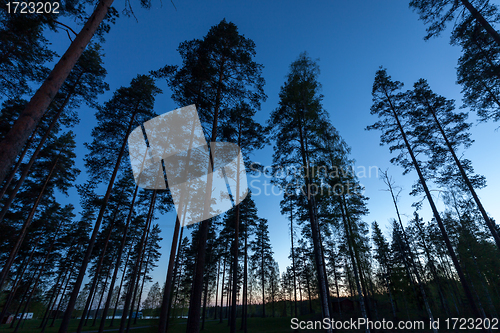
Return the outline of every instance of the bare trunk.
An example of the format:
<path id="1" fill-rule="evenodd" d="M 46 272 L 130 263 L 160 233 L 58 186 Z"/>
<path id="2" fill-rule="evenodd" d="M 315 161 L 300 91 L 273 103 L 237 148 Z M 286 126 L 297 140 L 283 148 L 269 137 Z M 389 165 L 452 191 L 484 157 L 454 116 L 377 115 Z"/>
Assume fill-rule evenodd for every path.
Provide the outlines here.
<path id="1" fill-rule="evenodd" d="M 84 325 L 84 317 L 86 317 L 89 310 L 91 298 L 95 291 L 97 291 L 96 289 L 100 274 L 103 264 L 109 242 L 115 222 L 120 206 L 120 204 L 118 204 L 115 210 L 114 214 L 113 219 L 110 224 L 110 227 L 105 240 L 103 249 L 98 263 L 96 267 L 95 274 L 92 284 L 89 290 L 89 296 L 85 305 L 83 312 L 82 317 L 77 328 L 77 333 L 80 333 Z M 94 317 L 94 324 L 95 322 L 95 316 Z M 106 280 L 107 282 L 107 275 Z M 85 324 L 86 326 L 86 319 Z"/>
<path id="2" fill-rule="evenodd" d="M 181 229 L 179 239 L 179 243 L 177 253 L 171 285 L 174 286 L 176 282 L 179 266 L 180 257 L 183 253 L 182 249 L 183 250 L 180 246 L 182 243 L 184 227 L 181 227 Z M 168 330 L 169 321 L 170 317 L 170 313 L 172 306 L 173 297 L 171 296 L 169 297 L 168 310 L 166 316 L 166 328 L 165 333 L 167 329 Z M 178 287 L 177 290 L 176 298 L 177 300 L 178 292 Z M 162 333 L 164 332 L 160 332 L 158 333 Z"/>
<path id="3" fill-rule="evenodd" d="M 116 315 L 117 310 L 121 294 L 121 292 L 124 280 L 126 275 L 126 271 L 128 266 L 130 254 L 132 250 L 131 248 L 127 253 L 127 257 L 126 259 L 124 268 L 123 273 L 121 279 L 120 285 L 117 294 L 117 299 L 114 308 L 112 317 L 110 323 L 109 327 L 112 327 L 113 325 L 114 319 Z M 124 315 L 122 310 L 122 316 Z"/>

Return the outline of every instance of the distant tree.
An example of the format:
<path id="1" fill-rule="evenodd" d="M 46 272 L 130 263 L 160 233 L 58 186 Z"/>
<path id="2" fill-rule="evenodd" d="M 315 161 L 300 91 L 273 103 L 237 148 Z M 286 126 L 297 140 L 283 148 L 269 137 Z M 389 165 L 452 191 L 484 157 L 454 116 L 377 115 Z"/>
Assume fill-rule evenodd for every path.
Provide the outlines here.
<path id="1" fill-rule="evenodd" d="M 271 276 L 274 271 L 274 264 L 273 253 L 270 241 L 267 220 L 261 218 L 257 223 L 255 231 L 255 239 L 250 242 L 250 246 L 253 253 L 250 257 L 250 264 L 253 273 L 259 282 L 261 290 L 262 306 L 262 317 L 266 316 L 265 308 L 266 302 L 266 287 L 270 282 Z"/>
<path id="2" fill-rule="evenodd" d="M 372 238 L 374 246 L 374 258 L 378 261 L 379 265 L 379 273 L 377 274 L 383 284 L 384 284 L 390 300 L 393 316 L 396 317 L 396 311 L 393 299 L 392 290 L 392 284 L 390 280 L 391 270 L 392 269 L 390 253 L 390 246 L 383 234 L 377 222 L 375 220 L 372 224 Z"/>
<path id="3" fill-rule="evenodd" d="M 151 316 L 156 316 L 159 314 L 159 310 L 161 306 L 162 295 L 160 287 L 158 281 L 151 286 L 147 296 L 142 305 L 143 311 L 144 313 L 148 312 Z"/>

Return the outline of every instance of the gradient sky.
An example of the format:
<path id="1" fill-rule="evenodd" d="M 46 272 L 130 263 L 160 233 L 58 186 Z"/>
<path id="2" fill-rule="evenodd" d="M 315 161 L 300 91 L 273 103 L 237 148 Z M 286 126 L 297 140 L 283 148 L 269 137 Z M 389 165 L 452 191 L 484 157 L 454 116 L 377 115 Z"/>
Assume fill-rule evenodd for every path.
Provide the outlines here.
<path id="1" fill-rule="evenodd" d="M 402 168 L 390 164 L 391 155 L 386 147 L 379 146 L 379 132 L 365 132 L 365 127 L 376 121 L 376 117 L 369 114 L 371 103 L 371 88 L 376 70 L 382 65 L 394 79 L 404 82 L 408 89 L 420 78 L 425 78 L 436 93 L 457 100 L 457 106 L 461 105 L 461 87 L 457 85 L 455 69 L 460 49 L 449 45 L 449 30 L 436 40 L 424 41 L 425 26 L 408 7 L 408 1 L 395 0 L 303 1 L 254 0 L 250 1 L 208 0 L 174 0 L 176 10 L 168 0 L 154 0 L 151 10 L 140 9 L 137 0 L 131 0 L 137 20 L 121 16 L 112 28 L 103 47 L 110 91 L 100 98 L 101 102 L 107 101 L 118 87 L 128 85 L 137 74 L 144 74 L 168 64 L 181 64 L 181 58 L 176 50 L 180 42 L 205 36 L 210 27 L 225 19 L 238 25 L 239 32 L 256 43 L 256 61 L 264 65 L 263 76 L 266 81 L 265 91 L 268 97 L 257 117 L 258 121 L 264 124 L 272 110 L 277 107 L 279 90 L 285 79 L 290 64 L 305 50 L 314 59 L 319 59 L 324 107 L 330 115 L 330 120 L 350 147 L 358 168 L 377 167 L 389 171 L 402 190 L 399 210 L 408 217 L 403 219 L 404 224 L 413 215 L 412 205 L 417 199 L 408 195 L 417 176 L 414 172 L 402 177 Z M 463 155 L 473 161 L 476 172 L 486 176 L 488 187 L 478 192 L 486 209 L 496 220 L 500 219 L 497 190 L 500 186 L 500 177 L 497 173 L 500 158 L 493 142 L 498 140 L 497 123 L 473 125 L 472 137 L 476 142 Z M 268 218 L 271 242 L 282 272 L 290 262 L 288 258 L 290 243 L 288 222 L 279 212 L 279 196 L 254 195 L 260 217 Z M 372 170 L 372 176 L 359 179 L 366 188 L 369 213 L 365 218 L 366 223 L 377 220 L 388 235 L 389 219 L 396 216 L 389 193 L 384 191 L 384 184 Z M 175 219 L 174 215 L 166 215 L 157 220 L 163 231 L 162 256 L 152 278 L 163 284 Z M 84 106 L 79 111 L 81 122 L 75 129 L 78 146 L 78 166 L 84 171 L 82 159 L 86 152 L 83 143 L 91 141 L 90 133 L 95 124 L 94 111 Z M 179 107 L 170 98 L 171 94 L 164 81 L 159 84 L 164 93 L 156 99 L 155 111 L 160 114 Z M 65 33 L 48 35 L 55 48 L 61 55 L 70 43 Z M 272 150 L 270 146 L 253 154 L 252 159 L 265 165 L 271 165 Z M 426 221 L 432 217 L 425 201 L 422 215 Z M 123 0 L 115 0 L 115 6 L 120 12 L 123 8 Z M 253 187 L 260 187 L 267 178 L 259 177 Z M 76 190 L 68 200 L 75 203 Z M 85 175 L 81 174 L 77 182 L 83 182 Z M 470 120 L 475 122 L 475 117 L 471 113 Z M 440 192 L 434 191 L 436 199 Z"/>

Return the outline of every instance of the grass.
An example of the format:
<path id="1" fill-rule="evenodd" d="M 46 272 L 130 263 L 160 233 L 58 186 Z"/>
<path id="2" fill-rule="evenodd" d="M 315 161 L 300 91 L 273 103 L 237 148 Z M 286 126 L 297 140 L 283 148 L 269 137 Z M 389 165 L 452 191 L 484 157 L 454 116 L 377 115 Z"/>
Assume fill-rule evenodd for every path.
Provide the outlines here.
<path id="1" fill-rule="evenodd" d="M 146 333 L 155 332 L 151 326 L 156 324 L 156 320 L 138 319 L 135 325 L 132 324 L 131 327 L 145 327 L 131 330 L 131 332 L 136 333 Z M 40 332 L 39 326 L 41 322 L 41 319 L 34 319 L 32 320 L 26 320 L 22 323 L 18 333 L 29 333 Z M 61 322 L 61 319 L 55 321 L 54 327 L 46 327 L 45 333 L 57 333 Z M 87 332 L 98 331 L 100 322 L 99 319 L 94 327 L 89 326 L 85 326 L 81 332 Z M 79 322 L 79 320 L 75 319 L 70 321 L 68 332 L 75 332 Z M 14 331 L 14 328 L 9 328 L 10 325 L 4 324 L 0 326 L 0 333 L 10 333 Z M 111 329 L 118 329 L 119 325 L 119 319 L 115 319 L 112 328 L 108 328 L 110 320 L 107 320 L 105 328 L 105 331 Z"/>
<path id="2" fill-rule="evenodd" d="M 248 332 L 276 333 L 281 332 L 293 332 L 290 326 L 290 318 L 280 317 L 269 317 L 265 318 L 248 318 Z M 150 319 L 137 320 L 137 324 L 131 327 L 138 327 L 129 331 L 132 333 L 157 333 L 157 328 L 158 320 Z M 205 323 L 205 328 L 202 333 L 224 333 L 229 332 L 229 327 L 226 319 L 221 323 L 217 320 L 207 320 Z M 25 320 L 24 326 L 17 331 L 20 333 L 33 333 L 40 332 L 39 326 L 42 320 L 32 319 L 34 320 Z M 186 333 L 186 319 L 180 319 L 173 322 L 168 331 L 170 333 Z M 45 333 L 57 333 L 61 320 L 56 320 L 54 327 L 51 328 L 47 327 Z M 75 332 L 79 321 L 75 319 L 70 322 L 68 333 Z M 8 325 L 0 325 L 0 333 L 12 333 L 14 329 L 8 328 Z M 98 330 L 98 326 L 91 327 L 87 325 L 82 332 L 90 332 Z M 109 328 L 107 323 L 105 330 L 113 329 L 117 329 L 119 325 L 119 321 L 115 320 L 113 328 Z M 241 319 L 237 319 L 237 331 L 240 331 Z M 318 332 L 316 331 L 308 330 L 307 332 Z"/>

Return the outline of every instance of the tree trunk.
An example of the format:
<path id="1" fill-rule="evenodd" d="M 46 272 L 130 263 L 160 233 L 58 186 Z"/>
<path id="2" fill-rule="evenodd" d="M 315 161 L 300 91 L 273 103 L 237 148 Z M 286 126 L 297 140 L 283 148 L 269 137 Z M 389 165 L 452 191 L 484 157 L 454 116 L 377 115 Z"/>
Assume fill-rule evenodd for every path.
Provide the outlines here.
<path id="1" fill-rule="evenodd" d="M 290 216 L 291 244 L 292 265 L 293 279 L 294 299 L 294 305 L 295 317 L 297 317 L 297 302 L 296 281 L 296 269 L 295 262 L 294 243 L 294 239 L 293 218 L 293 206 L 291 202 L 290 207 Z"/>
<path id="2" fill-rule="evenodd" d="M 54 302 L 48 309 L 49 309 L 49 314 L 46 319 L 46 321 L 42 324 L 41 329 L 41 333 L 44 333 L 47 325 L 50 318 L 50 309 L 53 309 L 53 307 L 56 303 L 58 298 L 61 291 L 61 288 L 58 288 L 57 294 L 55 295 Z M 66 285 L 64 284 L 66 278 L 66 275 L 68 275 L 68 282 L 70 278 L 72 270 L 74 266 L 74 261 L 73 261 L 70 266 L 69 270 L 65 271 L 63 280 L 61 282 L 61 287 L 65 285 L 65 286 L 61 295 L 61 298 L 64 297 L 64 293 L 66 289 L 67 283 Z M 57 310 L 54 316 L 54 321 L 57 316 Z"/>
<path id="3" fill-rule="evenodd" d="M 428 200 L 445 242 L 448 251 L 451 257 L 459 277 L 466 296 L 473 314 L 477 318 L 482 318 L 465 277 L 462 268 L 461 268 L 445 228 L 443 224 L 436 206 L 428 188 L 424 177 L 421 171 L 418 163 L 404 131 L 398 115 L 394 107 L 390 98 L 386 92 L 386 95 L 398 127 L 400 131 L 406 147 L 409 153 L 422 185 Z"/>
<path id="4" fill-rule="evenodd" d="M 454 160 L 466 185 L 468 188 L 479 210 L 495 241 L 498 248 L 500 249 L 500 238 L 495 227 L 488 216 L 477 195 L 476 192 L 469 179 L 449 140 L 441 124 L 438 119 L 436 114 L 434 108 L 430 105 L 428 100 L 426 100 L 426 105 L 428 109 L 432 115 L 435 122 L 442 136 L 445 141 L 446 145 Z"/>
<path id="5" fill-rule="evenodd" d="M 18 333 L 17 332 L 23 319 L 23 315 L 25 314 L 27 309 L 36 290 L 41 277 L 45 270 L 46 265 L 52 252 L 53 248 L 63 222 L 61 221 L 56 228 L 53 236 L 48 250 L 42 263 L 38 269 L 38 273 L 34 283 L 30 294 L 25 304 L 21 317 L 18 321 L 15 330 L 14 328 L 14 333 Z"/>
<path id="6" fill-rule="evenodd" d="M 181 229 L 179 237 L 179 241 L 176 259 L 174 269 L 174 273 L 173 271 L 171 286 L 175 286 L 176 281 L 177 277 L 177 273 L 179 268 L 180 255 L 181 256 L 183 252 L 181 247 L 183 236 L 184 227 L 181 227 Z M 167 331 L 168 329 L 169 322 L 170 316 L 170 311 L 172 307 L 172 304 L 173 298 L 171 294 L 169 298 L 168 309 L 166 315 L 166 326 L 165 331 L 161 332 L 159 330 L 159 333 L 163 333 Z M 171 291 L 170 293 L 172 294 L 173 287 L 172 289 L 171 287 Z M 178 293 L 178 289 L 177 287 L 177 291 Z M 176 297 L 177 299 L 177 295 L 176 293 Z"/>
<path id="7" fill-rule="evenodd" d="M 244 272 L 243 291 L 243 295 L 242 302 L 243 306 L 242 315 L 242 325 L 241 330 L 247 333 L 247 323 L 248 301 L 248 220 L 245 224 L 245 234 L 244 257 Z"/>
<path id="8" fill-rule="evenodd" d="M 57 319 L 59 312 L 60 309 L 65 296 L 65 294 L 71 280 L 72 274 L 73 276 L 73 272 L 71 269 L 69 272 L 69 275 L 62 293 L 57 306 L 56 313 L 53 318 L 49 327 L 53 327 L 55 322 L 55 319 Z"/>
<path id="9" fill-rule="evenodd" d="M 25 156 L 32 144 L 36 135 L 39 126 L 37 125 L 32 134 L 28 140 L 24 148 L 12 170 L 9 176 L 5 181 L 4 185 L 0 193 L 0 199 L 2 199 L 8 190 L 9 187 L 23 161 Z M 0 221 L 2 220 L 0 217 Z"/>
<path id="10" fill-rule="evenodd" d="M 221 297 L 220 314 L 220 318 L 219 323 L 222 323 L 223 319 L 223 311 L 224 289 L 225 279 L 226 263 L 226 259 L 224 256 L 223 271 L 222 281 L 221 292 Z"/>
<path id="11" fill-rule="evenodd" d="M 320 297 L 320 302 L 322 310 L 322 318 L 330 318 L 329 301 L 329 292 L 322 258 L 323 258 L 322 250 L 320 242 L 320 235 L 319 224 L 315 214 L 314 215 L 315 203 L 314 196 L 311 196 L 310 189 L 310 180 L 307 174 L 305 177 L 305 182 L 307 197 L 308 211 L 311 228 L 312 238 L 314 250 L 314 255 L 316 267 L 318 283 L 318 289 Z M 307 157 L 308 153 L 305 143 L 305 136 L 301 114 L 298 115 L 299 123 L 300 152 L 302 159 L 302 165 L 307 171 L 309 167 L 309 161 Z M 327 332 L 333 332 L 330 328 Z M 304 113 L 306 111 L 304 106 Z"/>
<path id="12" fill-rule="evenodd" d="M 98 313 L 100 309 L 104 295 L 105 294 L 108 281 L 111 270 L 113 260 L 112 260 L 109 265 L 106 275 L 104 283 L 102 286 L 101 294 L 100 297 L 95 315 L 91 326 L 95 326 L 98 315 Z M 111 289 L 109 292 L 111 293 Z M 101 314 L 101 318 L 102 320 L 102 316 Z"/>
<path id="13" fill-rule="evenodd" d="M 84 325 L 84 317 L 86 317 L 89 310 L 90 302 L 93 294 L 98 291 L 96 289 L 100 274 L 103 264 L 109 242 L 115 222 L 117 214 L 118 214 L 121 203 L 121 201 L 117 206 L 114 213 L 113 218 L 110 224 L 110 227 L 105 240 L 103 249 L 98 263 L 96 267 L 95 274 L 92 284 L 89 290 L 89 296 L 85 306 L 76 332 L 80 333 Z M 109 274 L 109 271 L 106 277 L 106 281 Z M 94 316 L 94 324 L 95 320 L 96 316 Z M 85 324 L 86 326 L 86 319 Z"/>
<path id="14" fill-rule="evenodd" d="M 166 280 L 165 285 L 160 314 L 158 333 L 163 333 L 167 331 L 168 312 L 169 308 L 171 295 L 174 265 L 177 249 L 179 233 L 180 223 L 179 219 L 177 214 L 175 224 L 170 253 L 169 264 L 167 270 Z"/>
<path id="15" fill-rule="evenodd" d="M 112 175 L 108 185 L 106 193 L 103 199 L 103 202 L 92 233 L 89 242 L 87 250 L 81 266 L 70 297 L 67 308 L 64 314 L 60 328 L 58 332 L 61 333 L 66 333 L 81 285 L 86 272 L 87 265 L 88 265 L 99 230 L 114 183 L 116 177 L 124 154 L 127 143 L 127 139 L 133 125 L 137 111 L 137 106 L 130 119 L 126 133 L 122 143 Z M 101 6 L 102 2 L 108 2 L 111 4 L 113 0 L 100 0 L 102 1 L 97 8 Z"/>
<path id="16" fill-rule="evenodd" d="M 215 302 L 214 311 L 214 320 L 218 319 L 217 318 L 218 297 L 219 286 L 220 268 L 220 259 L 222 258 L 219 258 L 218 261 L 217 273 L 216 284 Z"/>
<path id="17" fill-rule="evenodd" d="M 493 39 L 500 48 L 500 36 L 498 33 L 489 23 L 475 7 L 467 0 L 460 0 L 462 4 L 466 7 L 474 18 L 487 32 Z"/>
<path id="18" fill-rule="evenodd" d="M 113 326 L 113 322 L 116 315 L 117 310 L 121 294 L 121 292 L 124 280 L 126 275 L 126 271 L 128 266 L 130 254 L 132 250 L 133 249 L 129 249 L 128 253 L 127 251 L 127 256 L 123 272 L 121 279 L 120 285 L 118 291 L 117 300 L 115 304 L 113 314 L 110 323 L 109 327 L 111 327 Z M 124 315 L 122 310 L 122 316 Z"/>
<path id="19" fill-rule="evenodd" d="M 84 74 L 83 71 L 77 79 L 75 83 L 70 89 L 68 93 L 63 102 L 54 116 L 49 126 L 44 134 L 40 140 L 36 149 L 33 153 L 28 163 L 23 170 L 17 183 L 15 187 L 12 192 L 11 192 L 7 201 L 2 208 L 0 212 L 0 223 L 2 222 L 17 194 L 24 182 L 32 166 L 36 160 L 45 143 L 59 119 L 67 104 L 73 95 L 75 90 L 79 83 L 80 78 Z M 17 163 L 15 167 L 11 176 L 7 179 L 7 183 L 4 185 L 6 190 L 10 182 L 14 176 L 20 163 Z M 22 161 L 22 156 L 20 156 L 20 161 Z M 0 198 L 3 197 L 3 192 L 2 195 Z"/>
<path id="20" fill-rule="evenodd" d="M 392 186 L 388 178 L 387 178 L 387 184 L 389 188 L 392 198 L 396 211 L 399 223 L 400 228 L 406 244 L 409 254 L 409 258 L 421 293 L 423 298 L 425 307 L 430 321 L 434 323 L 434 318 L 428 302 L 424 286 L 423 286 L 421 278 L 417 268 L 415 258 L 408 239 L 404 228 L 402 222 L 397 204 L 397 201 L 393 191 Z M 436 333 L 439 331 L 435 328 L 432 329 Z"/>
<path id="21" fill-rule="evenodd" d="M 155 204 L 157 191 L 153 190 L 149 207 L 148 215 L 144 231 L 141 239 L 139 245 L 139 252 L 137 253 L 137 257 L 136 262 L 133 268 L 132 275 L 130 279 L 129 287 L 127 292 L 122 316 L 120 322 L 120 327 L 118 331 L 120 333 L 124 332 L 127 320 L 127 312 L 130 307 L 130 316 L 131 317 L 133 309 L 130 306 L 132 299 L 132 295 L 134 292 L 134 297 L 135 299 L 134 286 L 135 286 L 138 272 L 138 268 L 140 271 L 140 266 L 142 263 L 142 253 L 145 246 L 145 241 L 147 237 L 151 223 Z M 130 322 L 130 317 L 129 319 L 129 324 Z"/>
<path id="22" fill-rule="evenodd" d="M 348 223 L 344 206 L 341 201 L 340 205 L 344 227 L 348 244 L 348 248 L 351 259 L 353 272 L 354 274 L 356 286 L 358 294 L 360 307 L 363 318 L 367 320 L 368 318 L 366 307 L 363 295 L 361 288 L 359 274 L 358 276 L 356 261 L 353 250 L 353 241 L 352 237 Z M 371 331 L 367 325 L 365 332 L 369 333 Z"/>
<path id="23" fill-rule="evenodd" d="M 87 21 L 82 29 L 72 42 L 68 49 L 60 59 L 48 77 L 37 91 L 21 114 L 0 144 L 0 173 L 0 184 L 2 184 L 10 168 L 14 163 L 15 158 L 19 153 L 50 104 L 91 39 L 113 2 L 113 0 L 101 0 L 91 16 Z M 67 331 L 67 323 L 69 316 L 60 330 L 61 333 Z"/>
<path id="24" fill-rule="evenodd" d="M 36 199 L 30 212 L 22 227 L 18 237 L 16 243 L 11 251 L 7 260 L 0 274 L 0 289 L 5 281 L 12 265 L 22 244 L 27 233 L 27 230 L 30 225 L 39 204 L 47 186 L 57 165 L 61 153 L 59 153 L 52 166 L 48 174 L 40 192 Z"/>
<path id="25" fill-rule="evenodd" d="M 138 191 L 138 185 L 136 185 L 130 206 L 129 211 L 126 222 L 125 227 L 119 249 L 117 255 L 113 276 L 110 283 L 109 291 L 103 311 L 101 321 L 99 327 L 98 333 L 103 333 L 108 310 L 110 306 L 115 283 L 119 269 L 121 265 L 121 260 L 124 248 L 125 248 L 128 231 L 134 210 L 134 206 Z M 127 259 L 128 262 L 128 256 Z"/>

